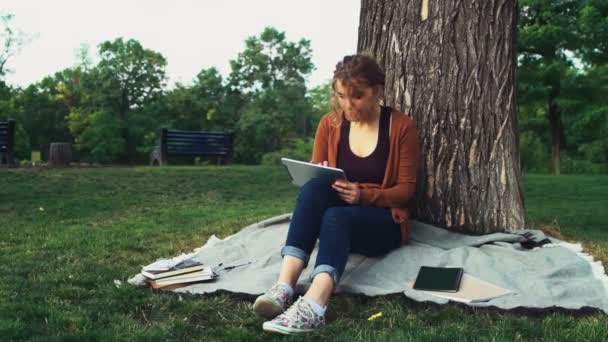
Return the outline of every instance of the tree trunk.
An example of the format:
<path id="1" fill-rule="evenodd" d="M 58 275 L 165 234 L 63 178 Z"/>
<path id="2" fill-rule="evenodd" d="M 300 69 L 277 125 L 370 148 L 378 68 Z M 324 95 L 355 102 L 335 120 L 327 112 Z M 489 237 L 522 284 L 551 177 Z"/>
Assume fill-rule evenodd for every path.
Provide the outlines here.
<path id="1" fill-rule="evenodd" d="M 556 99 L 559 94 L 559 83 L 556 87 L 555 84 L 550 94 L 548 110 L 551 144 L 551 151 L 552 171 L 554 175 L 560 175 L 560 157 L 561 145 L 562 128 L 560 114 L 560 110 L 556 101 Z"/>
<path id="2" fill-rule="evenodd" d="M 417 219 L 453 230 L 481 233 L 524 228 L 524 207 L 520 176 L 515 79 L 517 0 L 468 0 L 464 1 L 414 0 L 362 0 L 359 32 L 358 51 L 375 57 L 387 73 L 384 103 L 414 116 L 418 132 L 420 155 L 417 180 Z"/>
<path id="3" fill-rule="evenodd" d="M 134 144 L 132 140 L 131 133 L 129 129 L 129 124 L 127 118 L 131 109 L 127 88 L 123 88 L 121 97 L 121 101 L 119 105 L 119 115 L 120 121 L 121 126 L 120 131 L 121 136 L 124 140 L 124 150 L 120 158 L 123 161 L 129 164 L 133 165 L 135 156 L 135 149 Z"/>
<path id="4" fill-rule="evenodd" d="M 49 150 L 49 166 L 69 166 L 72 160 L 72 151 L 71 144 L 67 143 L 51 143 Z"/>

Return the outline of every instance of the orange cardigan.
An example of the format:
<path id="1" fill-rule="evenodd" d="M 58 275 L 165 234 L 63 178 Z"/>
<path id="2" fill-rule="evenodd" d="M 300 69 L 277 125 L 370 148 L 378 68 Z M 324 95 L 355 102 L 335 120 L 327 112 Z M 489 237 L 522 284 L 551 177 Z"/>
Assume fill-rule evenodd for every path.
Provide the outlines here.
<path id="1" fill-rule="evenodd" d="M 360 205 L 386 207 L 391 209 L 393 220 L 401 225 L 402 245 L 409 240 L 409 223 L 410 213 L 409 204 L 415 194 L 416 177 L 418 154 L 417 134 L 414 122 L 409 116 L 394 110 L 391 115 L 389 155 L 385 171 L 384 179 L 381 185 L 370 183 L 359 183 L 360 193 Z M 338 145 L 340 138 L 340 126 L 343 119 L 343 112 L 330 112 L 322 117 L 317 128 L 314 143 L 312 160 L 315 164 L 327 160 L 329 166 L 336 167 Z"/>

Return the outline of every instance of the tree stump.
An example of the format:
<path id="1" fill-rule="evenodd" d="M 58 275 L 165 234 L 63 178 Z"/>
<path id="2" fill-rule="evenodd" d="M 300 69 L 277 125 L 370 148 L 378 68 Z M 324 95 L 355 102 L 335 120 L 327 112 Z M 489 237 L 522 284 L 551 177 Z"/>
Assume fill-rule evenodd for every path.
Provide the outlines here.
<path id="1" fill-rule="evenodd" d="M 69 166 L 72 159 L 72 148 L 70 143 L 51 143 L 49 153 L 49 166 Z"/>

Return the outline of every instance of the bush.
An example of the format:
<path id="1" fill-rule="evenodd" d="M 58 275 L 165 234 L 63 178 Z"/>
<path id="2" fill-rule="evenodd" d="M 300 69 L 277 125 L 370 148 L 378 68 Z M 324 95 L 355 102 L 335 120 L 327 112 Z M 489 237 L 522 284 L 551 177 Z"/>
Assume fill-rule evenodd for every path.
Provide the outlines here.
<path id="1" fill-rule="evenodd" d="M 520 156 L 522 171 L 534 173 L 549 173 L 551 163 L 550 156 L 550 152 L 541 141 L 539 137 L 530 132 L 522 132 L 520 135 Z"/>
<path id="2" fill-rule="evenodd" d="M 281 158 L 285 157 L 287 158 L 305 161 L 309 161 L 312 155 L 313 144 L 314 140 L 311 138 L 299 138 L 294 140 L 289 144 L 290 146 L 281 150 L 264 154 L 261 161 L 261 164 L 266 165 L 279 165 Z"/>
<path id="3" fill-rule="evenodd" d="M 596 175 L 601 174 L 608 174 L 608 164 L 594 163 L 588 160 L 581 160 L 573 159 L 567 156 L 562 156 L 560 163 L 560 172 L 563 174 L 592 174 Z"/>
<path id="4" fill-rule="evenodd" d="M 22 124 L 17 121 L 15 129 L 14 154 L 16 161 L 20 159 L 26 159 L 31 156 L 29 155 L 30 151 L 30 140 Z"/>

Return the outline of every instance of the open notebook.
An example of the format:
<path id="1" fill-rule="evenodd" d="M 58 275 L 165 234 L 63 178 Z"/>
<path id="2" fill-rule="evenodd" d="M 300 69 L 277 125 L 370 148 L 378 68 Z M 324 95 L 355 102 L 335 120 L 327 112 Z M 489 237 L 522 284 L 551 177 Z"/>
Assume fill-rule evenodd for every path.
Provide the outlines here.
<path id="1" fill-rule="evenodd" d="M 468 303 L 485 302 L 493 299 L 512 294 L 514 293 L 513 291 L 500 287 L 475 277 L 466 273 L 463 273 L 461 281 L 460 288 L 457 292 L 450 292 L 414 290 L 423 293 L 448 299 L 454 301 Z M 413 289 L 413 282 L 406 284 Z"/>

